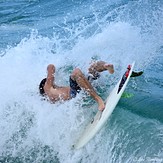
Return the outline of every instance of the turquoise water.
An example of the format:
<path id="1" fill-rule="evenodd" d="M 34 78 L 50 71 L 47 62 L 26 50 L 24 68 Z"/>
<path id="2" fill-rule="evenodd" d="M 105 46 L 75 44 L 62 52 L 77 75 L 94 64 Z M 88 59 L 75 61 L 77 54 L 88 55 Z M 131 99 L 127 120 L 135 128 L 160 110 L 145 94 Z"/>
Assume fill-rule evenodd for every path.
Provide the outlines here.
<path id="1" fill-rule="evenodd" d="M 162 92 L 163 84 L 163 17 L 163 2 L 155 0 L 137 0 L 133 1 L 125 0 L 103 0 L 102 2 L 98 0 L 70 0 L 66 1 L 60 0 L 13 0 L 0 1 L 0 84 L 0 131 L 1 135 L 0 142 L 0 162 L 18 163 L 21 162 L 33 162 L 37 163 L 41 162 L 82 163 L 112 163 L 163 162 L 163 96 Z M 115 72 L 112 76 L 104 72 L 99 80 L 93 83 L 98 93 L 105 99 L 111 90 L 120 78 L 129 63 L 136 61 L 135 70 L 143 70 L 144 74 L 140 77 L 131 79 L 126 90 L 126 94 L 132 94 L 133 96 L 129 98 L 122 98 L 107 123 L 97 136 L 92 140 L 83 149 L 76 151 L 72 150 L 71 146 L 78 138 L 81 132 L 97 111 L 97 104 L 82 91 L 75 99 L 62 103 L 51 104 L 41 99 L 38 92 L 38 87 L 40 80 L 46 76 L 46 66 L 50 63 L 55 64 L 57 69 L 56 78 L 57 85 L 68 85 L 69 76 L 73 68 L 80 67 L 85 74 L 90 63 L 93 58 L 101 59 L 113 64 L 115 68 Z"/>

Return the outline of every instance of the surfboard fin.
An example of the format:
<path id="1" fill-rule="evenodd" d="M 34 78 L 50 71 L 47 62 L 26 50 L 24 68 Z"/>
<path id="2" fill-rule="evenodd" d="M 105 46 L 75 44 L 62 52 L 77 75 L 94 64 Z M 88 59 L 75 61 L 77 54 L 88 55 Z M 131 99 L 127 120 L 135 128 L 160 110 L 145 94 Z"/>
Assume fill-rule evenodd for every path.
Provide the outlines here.
<path id="1" fill-rule="evenodd" d="M 137 77 L 143 74 L 143 71 L 136 72 L 132 71 L 131 77 Z"/>
<path id="2" fill-rule="evenodd" d="M 122 94 L 122 98 L 130 98 L 134 96 L 134 94 L 133 93 L 129 93 L 125 92 Z"/>

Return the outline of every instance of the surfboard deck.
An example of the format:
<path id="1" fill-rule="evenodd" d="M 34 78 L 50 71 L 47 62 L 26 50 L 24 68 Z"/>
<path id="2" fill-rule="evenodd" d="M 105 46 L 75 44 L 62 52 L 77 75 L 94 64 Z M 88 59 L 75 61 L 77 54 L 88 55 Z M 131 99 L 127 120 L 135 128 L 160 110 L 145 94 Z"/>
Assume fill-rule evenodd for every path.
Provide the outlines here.
<path id="1" fill-rule="evenodd" d="M 106 101 L 105 110 L 104 108 L 103 112 L 99 111 L 97 113 L 91 122 L 86 127 L 84 131 L 76 143 L 72 146 L 74 149 L 78 149 L 81 148 L 89 142 L 104 125 L 107 120 L 108 119 L 115 108 L 123 93 L 129 80 L 133 70 L 135 63 L 134 61 L 131 65 L 128 65 L 127 69 L 124 74 L 120 80 L 113 89 L 107 98 Z"/>

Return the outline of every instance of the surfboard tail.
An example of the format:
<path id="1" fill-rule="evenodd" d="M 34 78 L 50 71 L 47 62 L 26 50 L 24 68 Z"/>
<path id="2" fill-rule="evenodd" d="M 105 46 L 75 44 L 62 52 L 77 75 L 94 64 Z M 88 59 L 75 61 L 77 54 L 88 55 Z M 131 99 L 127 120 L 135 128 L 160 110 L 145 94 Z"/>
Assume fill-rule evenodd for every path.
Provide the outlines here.
<path id="1" fill-rule="evenodd" d="M 133 66 L 129 65 L 128 65 L 127 69 L 123 76 L 122 77 L 121 82 L 120 82 L 117 94 L 121 91 L 122 88 L 128 77 L 131 70 L 131 67 Z"/>

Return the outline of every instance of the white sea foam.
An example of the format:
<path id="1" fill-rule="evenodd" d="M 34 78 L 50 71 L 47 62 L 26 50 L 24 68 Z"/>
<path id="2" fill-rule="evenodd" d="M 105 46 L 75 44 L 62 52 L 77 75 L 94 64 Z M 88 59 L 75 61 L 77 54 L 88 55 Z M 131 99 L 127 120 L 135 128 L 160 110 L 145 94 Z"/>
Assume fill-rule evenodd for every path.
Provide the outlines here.
<path id="1" fill-rule="evenodd" d="M 0 130 L 1 134 L 0 149 L 0 154 L 16 156 L 26 157 L 34 148 L 39 149 L 37 156 L 36 162 L 42 161 L 43 157 L 40 148 L 46 145 L 50 147 L 61 162 L 65 163 L 86 162 L 116 162 L 121 162 L 126 161 L 124 156 L 125 152 L 120 150 L 123 145 L 131 144 L 128 138 L 128 143 L 118 140 L 126 134 L 123 133 L 132 134 L 119 127 L 118 119 L 110 123 L 114 125 L 109 127 L 109 129 L 105 127 L 86 147 L 78 151 L 71 150 L 71 147 L 75 142 L 84 128 L 84 127 L 93 116 L 97 109 L 97 104 L 83 99 L 84 93 L 79 94 L 77 98 L 64 102 L 52 104 L 41 98 L 38 92 L 39 81 L 46 76 L 46 68 L 49 63 L 55 64 L 57 70 L 56 77 L 57 84 L 62 85 L 68 85 L 69 76 L 71 72 L 71 67 L 78 67 L 82 69 L 84 73 L 87 73 L 87 69 L 92 58 L 97 58 L 114 64 L 115 70 L 115 74 L 111 76 L 105 72 L 100 79 L 95 85 L 99 85 L 109 92 L 110 90 L 120 77 L 124 71 L 128 63 L 132 63 L 134 59 L 136 63 L 135 69 L 145 69 L 151 62 L 157 50 L 161 44 L 160 40 L 156 43 L 155 41 L 147 39 L 146 36 L 141 33 L 141 29 L 126 22 L 119 21 L 108 24 L 101 28 L 101 32 L 87 38 L 83 37 L 78 37 L 78 41 L 74 41 L 74 45 L 69 49 L 64 48 L 64 38 L 60 39 L 55 35 L 51 38 L 45 37 L 40 35 L 37 30 L 32 30 L 29 38 L 22 39 L 20 43 L 4 50 L 1 55 L 0 62 L 0 112 Z M 133 122 L 129 117 L 131 125 L 136 125 L 137 119 L 140 120 L 140 117 L 134 115 Z M 119 120 L 124 122 L 126 117 L 124 111 L 120 111 L 122 118 L 119 114 Z M 148 122 L 143 119 L 141 125 L 147 126 Z M 149 121 L 155 126 L 160 125 Z M 130 157 L 127 162 L 132 161 Z M 120 156 L 117 158 L 118 151 Z M 107 97 L 105 93 L 103 98 Z M 158 133 L 161 129 L 156 130 Z M 115 117 L 113 114 L 113 121 Z"/>

